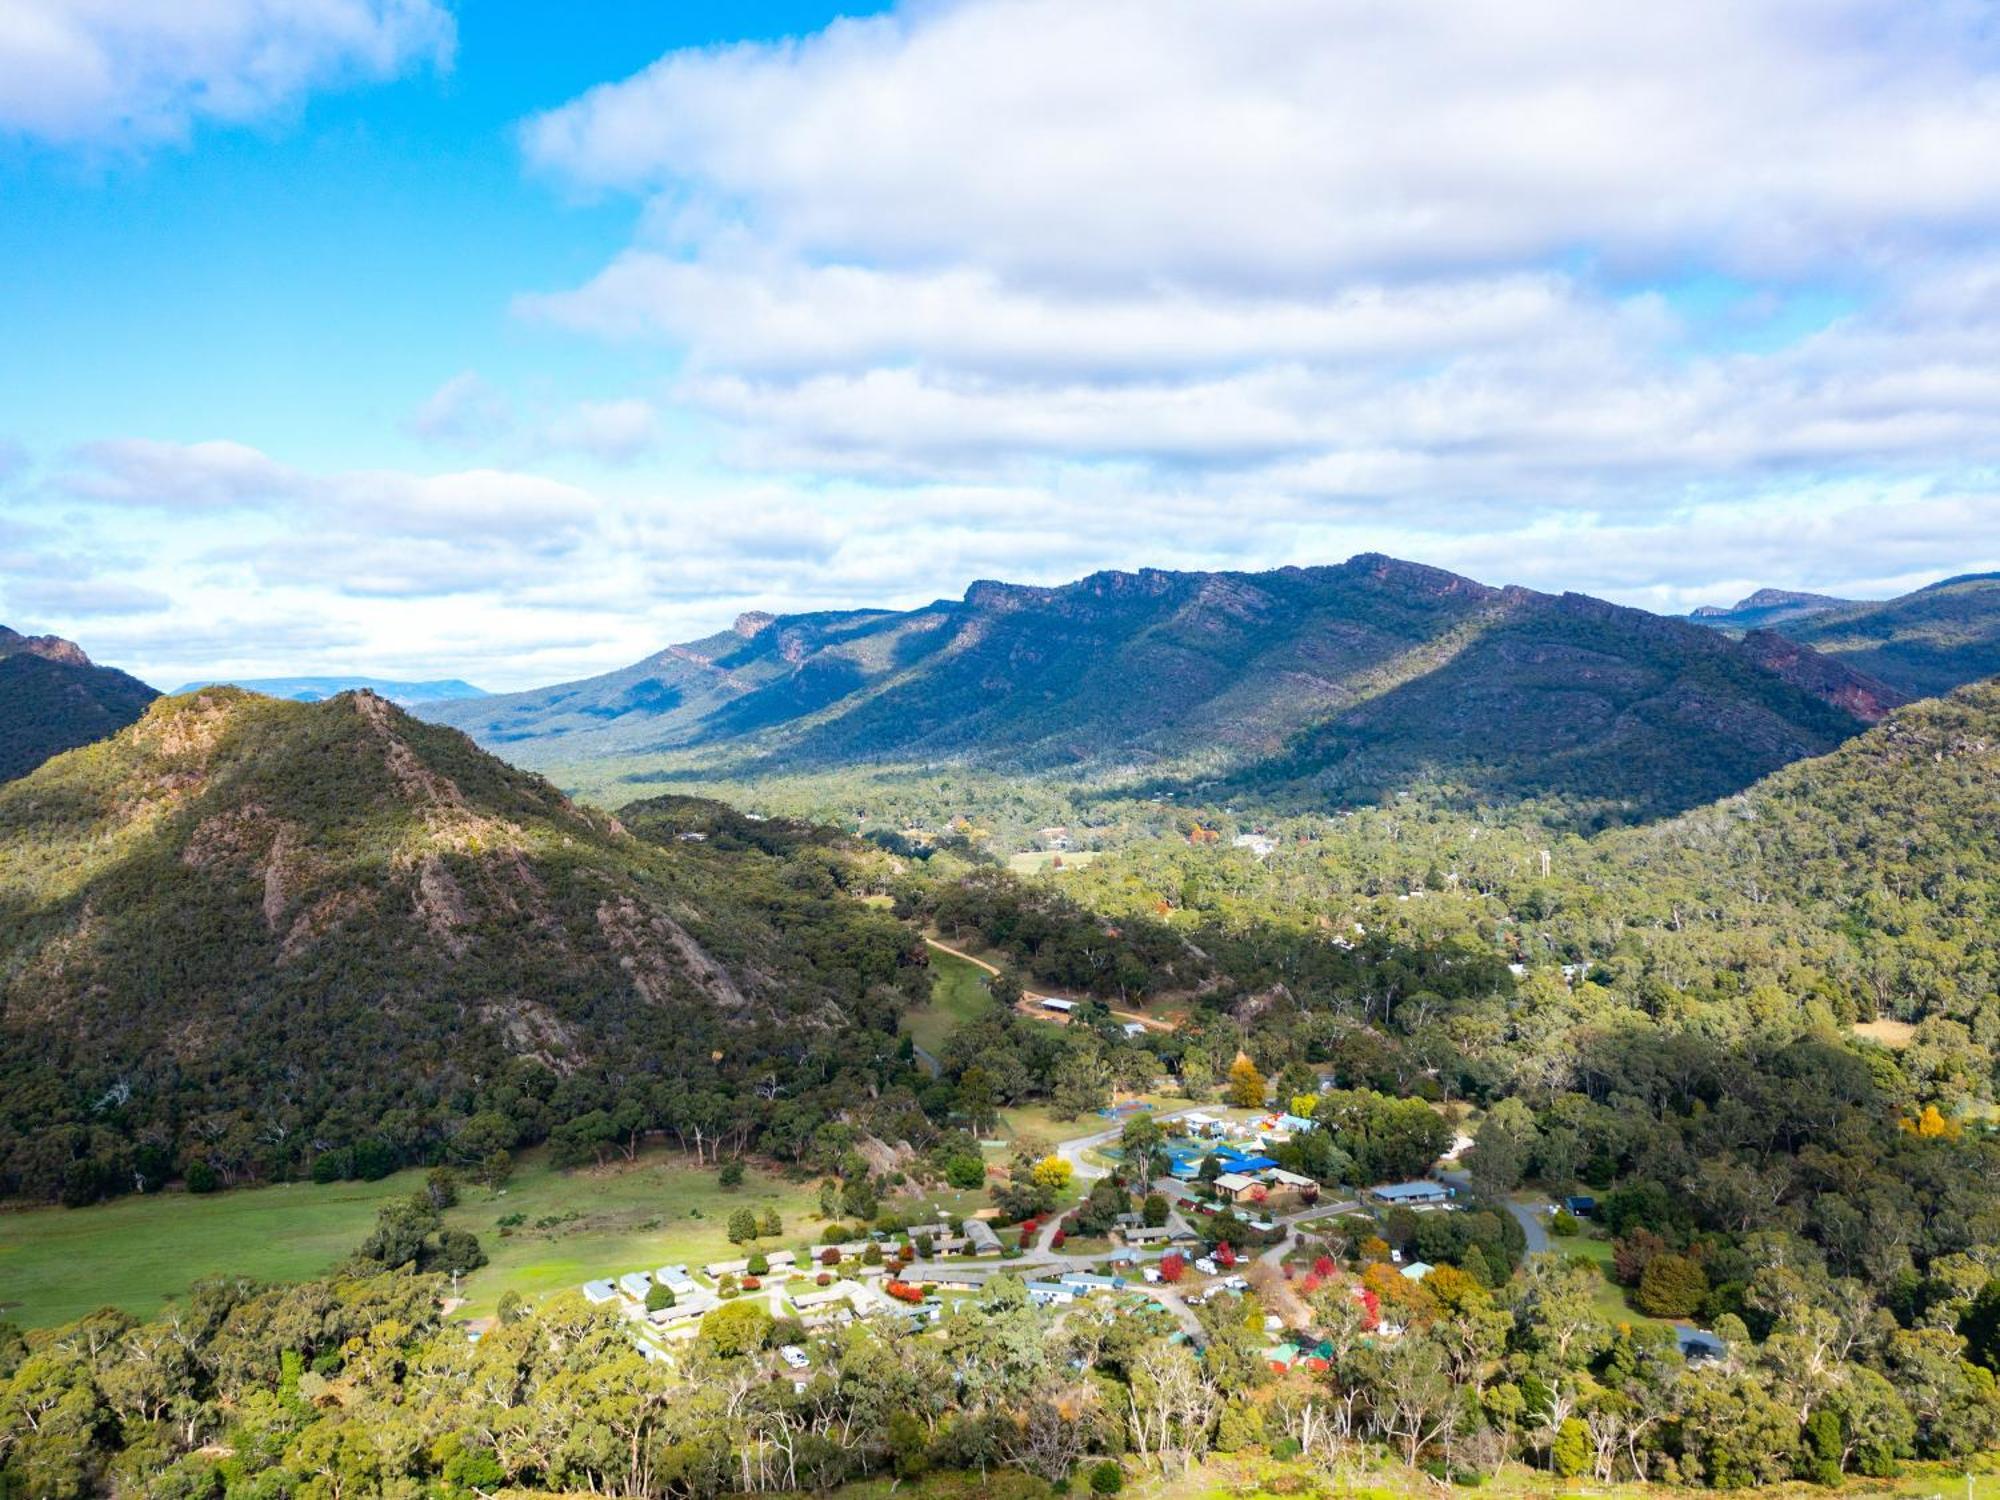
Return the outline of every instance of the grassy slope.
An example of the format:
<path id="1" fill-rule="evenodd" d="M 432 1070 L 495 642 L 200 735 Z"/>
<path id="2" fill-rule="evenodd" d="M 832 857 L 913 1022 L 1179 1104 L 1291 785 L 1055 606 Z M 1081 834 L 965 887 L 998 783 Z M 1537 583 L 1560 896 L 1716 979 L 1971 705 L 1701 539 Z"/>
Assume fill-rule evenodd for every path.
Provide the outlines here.
<path id="1" fill-rule="evenodd" d="M 975 964 L 932 949 L 930 956 L 932 991 L 929 1005 L 904 1015 L 904 1028 L 919 1046 L 936 1055 L 953 1029 L 983 1011 L 991 1002 L 984 973 Z"/>

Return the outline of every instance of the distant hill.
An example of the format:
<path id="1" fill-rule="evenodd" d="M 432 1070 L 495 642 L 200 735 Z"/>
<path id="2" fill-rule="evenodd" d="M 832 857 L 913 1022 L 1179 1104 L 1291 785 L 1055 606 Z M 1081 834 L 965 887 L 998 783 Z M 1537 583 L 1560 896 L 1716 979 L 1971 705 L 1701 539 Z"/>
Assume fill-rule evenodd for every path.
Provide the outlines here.
<path id="1" fill-rule="evenodd" d="M 1785 635 L 1915 697 L 1936 696 L 1959 686 L 2000 674 L 2000 573 L 1956 576 L 1892 600 L 1851 605 L 1780 625 Z"/>
<path id="2" fill-rule="evenodd" d="M 1763 587 L 1730 607 L 1700 606 L 1687 617 L 1697 624 L 1727 630 L 1770 629 L 1784 623 L 1852 605 L 1858 602 L 1827 595 Z"/>
<path id="3" fill-rule="evenodd" d="M 1341 565 L 1254 573 L 1106 572 L 1057 589 L 979 582 L 963 598 L 911 610 L 744 617 L 734 628 L 592 680 L 422 709 L 515 760 L 602 788 L 607 772 L 635 784 L 674 768 L 739 779 L 894 765 L 964 764 L 1021 773 L 1222 781 L 1325 802 L 1367 800 L 1415 782 L 1437 782 L 1474 798 L 1559 797 L 1612 819 L 1676 810 L 1738 789 L 1785 762 L 1830 749 L 1897 702 L 1896 694 L 1846 668 L 1793 655 L 1788 666 L 1723 634 L 1580 596 L 1494 588 L 1439 570 L 1368 554 Z"/>
<path id="4" fill-rule="evenodd" d="M 758 837 L 681 841 L 679 821 L 656 839 L 573 805 L 551 786 L 366 693 L 307 705 L 218 688 L 162 701 L 117 737 L 57 757 L 0 793 L 0 1191 L 84 1200 L 203 1165 L 225 1181 L 298 1174 L 329 1149 L 425 1161 L 483 1112 L 483 1150 L 537 1140 L 592 1110 L 713 1139 L 753 1140 L 767 1111 L 752 1085 L 774 1067 L 786 1077 L 785 1106 L 810 1134 L 818 1087 L 865 1093 L 869 1080 L 837 1082 L 854 1058 L 886 1058 L 905 992 L 922 989 L 921 951 L 903 925 L 834 891 L 817 848 L 806 880 L 789 873 L 790 828 L 758 824 Z"/>
<path id="5" fill-rule="evenodd" d="M 188 683 L 175 690 L 176 696 L 212 686 L 229 685 L 274 697 L 306 702 L 321 701 L 345 691 L 364 690 L 402 706 L 439 701 L 474 699 L 486 696 L 485 691 L 459 679 L 408 681 L 348 676 L 306 676 L 277 678 L 212 680 Z"/>
<path id="6" fill-rule="evenodd" d="M 157 695 L 154 689 L 123 672 L 95 665 L 77 644 L 54 636 L 27 636 L 0 625 L 0 782 L 23 776 L 54 754 L 107 737 L 135 721 Z"/>

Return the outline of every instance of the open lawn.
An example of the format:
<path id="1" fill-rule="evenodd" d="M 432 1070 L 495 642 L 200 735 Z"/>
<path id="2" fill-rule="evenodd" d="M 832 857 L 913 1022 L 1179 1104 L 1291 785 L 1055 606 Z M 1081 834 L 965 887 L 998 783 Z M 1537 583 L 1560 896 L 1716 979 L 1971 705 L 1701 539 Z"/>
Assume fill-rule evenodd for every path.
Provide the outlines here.
<path id="1" fill-rule="evenodd" d="M 1108 1120 L 1093 1112 L 1068 1121 L 1057 1120 L 1045 1105 L 1020 1105 L 1001 1110 L 1001 1136 L 1011 1141 L 1023 1135 L 1032 1135 L 1052 1145 L 1114 1129 L 1121 1129 L 1125 1120 Z M 1137 1096 L 1153 1103 L 1156 1114 L 1189 1107 L 1189 1101 L 1164 1095 L 1149 1094 Z M 1128 1096 L 1120 1096 L 1121 1103 Z"/>
<path id="2" fill-rule="evenodd" d="M 57 1325 L 109 1304 L 144 1316 L 210 1274 L 244 1274 L 267 1280 L 300 1280 L 318 1273 L 354 1250 L 368 1232 L 382 1202 L 414 1192 L 423 1175 L 412 1170 L 375 1183 L 289 1184 L 200 1196 L 177 1192 L 128 1197 L 84 1209 L 42 1207 L 0 1215 L 0 1314 L 25 1327 Z"/>
<path id="3" fill-rule="evenodd" d="M 977 1016 L 993 1003 L 987 989 L 987 974 L 971 961 L 933 948 L 930 953 L 932 988 L 928 1005 L 905 1014 L 904 1027 L 917 1045 L 936 1056 L 953 1029 Z"/>
<path id="4" fill-rule="evenodd" d="M 0 1316 L 30 1328 L 59 1324 L 109 1303 L 146 1316 L 208 1274 L 236 1274 L 271 1281 L 300 1280 L 322 1273 L 360 1245 L 384 1201 L 414 1192 L 424 1175 L 413 1169 L 375 1183 L 287 1184 L 202 1196 L 174 1193 L 128 1198 L 86 1209 L 36 1208 L 0 1215 Z M 446 1223 L 475 1231 L 492 1262 L 463 1283 L 470 1315 L 489 1311 L 509 1287 L 533 1298 L 596 1277 L 678 1261 L 696 1264 L 741 1253 L 727 1241 L 726 1217 L 737 1206 L 778 1208 L 787 1232 L 766 1249 L 818 1238 L 817 1186 L 792 1184 L 752 1168 L 740 1190 L 723 1192 L 712 1169 L 695 1168 L 678 1154 L 653 1150 L 632 1163 L 570 1173 L 551 1170 L 539 1153 L 527 1153 L 506 1189 L 497 1194 L 469 1185 Z M 499 1220 L 517 1214 L 525 1221 L 503 1237 Z M 965 1194 L 964 1207 L 977 1207 L 984 1199 Z"/>
<path id="5" fill-rule="evenodd" d="M 1587 1258 L 1598 1266 L 1602 1279 L 1595 1292 L 1594 1303 L 1598 1313 L 1612 1323 L 1650 1324 L 1665 1327 L 1673 1325 L 1665 1321 L 1643 1314 L 1627 1304 L 1624 1292 L 1611 1278 L 1612 1245 L 1609 1241 L 1584 1235 L 1551 1238 L 1552 1247 L 1558 1254 Z"/>

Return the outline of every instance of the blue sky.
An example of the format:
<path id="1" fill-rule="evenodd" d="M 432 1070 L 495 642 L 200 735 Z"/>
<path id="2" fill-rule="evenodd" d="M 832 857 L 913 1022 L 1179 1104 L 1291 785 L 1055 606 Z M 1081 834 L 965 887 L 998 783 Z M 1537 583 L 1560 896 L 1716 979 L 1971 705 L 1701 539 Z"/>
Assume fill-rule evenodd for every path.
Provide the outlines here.
<path id="1" fill-rule="evenodd" d="M 63 634 L 167 687 L 196 676 L 352 671 L 520 686 L 614 666 L 750 609 L 917 603 L 989 576 L 1051 583 L 1105 566 L 1264 567 L 1382 549 L 1475 574 L 1676 611 L 1771 584 L 1879 595 L 2000 560 L 2000 54 L 1991 7 L 1950 0 L 1689 0 L 1665 16 L 1623 16 L 1584 1 L 1364 1 L 928 0 L 918 5 L 536 5 L 517 0 L 229 0 L 135 16 L 99 0 L 21 0 L 0 26 L 0 621 Z"/>

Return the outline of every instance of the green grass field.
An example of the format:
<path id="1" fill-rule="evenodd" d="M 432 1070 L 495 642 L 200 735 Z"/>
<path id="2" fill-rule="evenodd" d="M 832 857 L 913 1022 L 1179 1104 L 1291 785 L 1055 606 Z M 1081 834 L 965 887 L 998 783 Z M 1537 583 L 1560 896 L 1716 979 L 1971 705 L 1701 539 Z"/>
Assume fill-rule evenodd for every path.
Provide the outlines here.
<path id="1" fill-rule="evenodd" d="M 1099 857 L 1098 851 L 1077 851 L 1062 853 L 1046 851 L 1031 851 L 1012 854 L 1008 859 L 1008 867 L 1013 873 L 1031 875 L 1085 866 Z"/>
<path id="2" fill-rule="evenodd" d="M 376 1183 L 290 1184 L 197 1197 L 182 1192 L 127 1198 L 84 1209 L 38 1208 L 0 1215 L 0 1316 L 30 1328 L 62 1323 L 109 1304 L 147 1315 L 197 1280 L 212 1274 L 246 1274 L 271 1281 L 310 1278 L 353 1250 L 369 1230 L 383 1201 L 412 1192 L 423 1178 L 412 1171 Z"/>
<path id="3" fill-rule="evenodd" d="M 423 1174 L 411 1170 L 373 1184 L 288 1184 L 199 1197 L 178 1193 L 129 1198 L 85 1209 L 37 1208 L 0 1215 L 0 1315 L 28 1328 L 58 1324 L 109 1304 L 146 1316 L 205 1276 L 224 1272 L 277 1282 L 310 1278 L 350 1254 L 367 1234 L 383 1201 L 415 1191 Z M 655 1150 L 634 1163 L 570 1173 L 552 1171 L 536 1153 L 529 1153 L 502 1194 L 469 1186 L 446 1222 L 476 1232 L 492 1263 L 464 1281 L 471 1315 L 489 1311 L 509 1287 L 533 1298 L 597 1277 L 674 1262 L 698 1263 L 731 1256 L 725 1221 L 734 1207 L 778 1208 L 787 1234 L 767 1248 L 818 1237 L 817 1189 L 751 1170 L 740 1190 L 722 1192 L 712 1170 L 695 1168 L 678 1155 Z M 503 1237 L 497 1221 L 518 1212 L 527 1222 Z M 545 1217 L 564 1221 L 545 1229 L 533 1227 Z"/>
<path id="4" fill-rule="evenodd" d="M 933 948 L 930 952 L 932 991 L 929 1004 L 904 1016 L 904 1027 L 917 1045 L 936 1055 L 947 1037 L 959 1025 L 977 1016 L 992 1003 L 987 987 L 988 976 L 974 964 Z"/>

